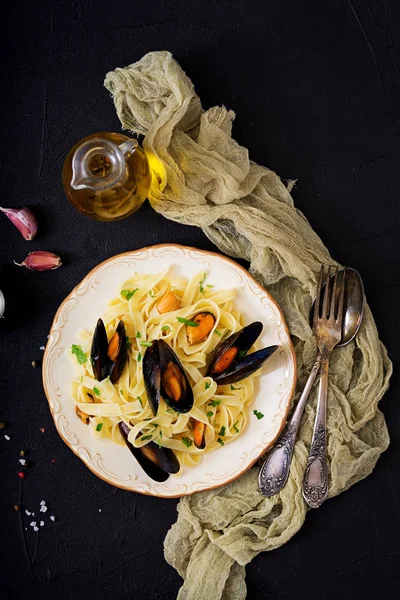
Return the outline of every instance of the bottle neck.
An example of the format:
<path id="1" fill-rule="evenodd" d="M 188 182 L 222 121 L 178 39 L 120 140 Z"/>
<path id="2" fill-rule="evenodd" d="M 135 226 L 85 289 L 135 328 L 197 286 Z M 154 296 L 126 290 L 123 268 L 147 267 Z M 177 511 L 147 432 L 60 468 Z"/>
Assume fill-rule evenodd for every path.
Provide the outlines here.
<path id="1" fill-rule="evenodd" d="M 89 189 L 93 191 L 99 191 L 106 190 L 124 182 L 127 176 L 127 170 L 125 158 L 125 154 L 131 153 L 137 147 L 137 141 L 133 139 L 124 143 L 119 146 L 112 141 L 102 138 L 92 138 L 79 145 L 74 154 L 72 160 L 72 175 L 71 186 L 75 189 Z"/>

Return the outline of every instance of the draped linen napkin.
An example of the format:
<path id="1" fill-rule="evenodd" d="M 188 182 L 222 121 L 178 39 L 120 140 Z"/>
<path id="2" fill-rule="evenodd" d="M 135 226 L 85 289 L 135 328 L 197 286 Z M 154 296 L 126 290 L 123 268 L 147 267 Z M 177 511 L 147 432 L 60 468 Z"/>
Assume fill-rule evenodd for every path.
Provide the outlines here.
<path id="1" fill-rule="evenodd" d="M 249 160 L 248 150 L 237 144 L 231 136 L 234 113 L 221 106 L 204 111 L 192 83 L 168 51 L 147 53 L 140 61 L 107 74 L 104 85 L 111 93 L 123 128 L 145 136 L 143 145 L 148 155 L 154 174 L 149 199 L 154 209 L 169 219 L 201 228 L 208 237 L 223 253 L 249 261 L 251 273 L 277 300 L 284 312 L 294 342 L 298 364 L 298 390 L 296 400 L 305 383 L 316 355 L 316 346 L 309 323 L 310 308 L 316 289 L 320 265 L 337 265 L 302 213 L 295 208 L 290 194 L 292 182 L 286 186 L 274 172 Z M 246 597 L 245 566 L 259 552 L 276 548 L 288 541 L 302 527 L 307 511 L 302 495 L 301 487 L 311 439 L 316 406 L 315 389 L 304 415 L 296 445 L 288 483 L 280 493 L 271 498 L 263 498 L 258 489 L 258 468 L 254 467 L 236 481 L 217 490 L 198 493 L 180 500 L 177 520 L 167 535 L 164 546 L 166 559 L 185 580 L 178 594 L 178 600 L 241 600 Z M 380 342 L 370 308 L 366 306 L 363 324 L 355 341 L 333 353 L 329 377 L 328 434 L 328 458 L 330 467 L 329 498 L 337 495 L 371 473 L 380 455 L 388 446 L 389 438 L 385 420 L 377 405 L 387 388 L 392 369 L 386 350 Z"/>

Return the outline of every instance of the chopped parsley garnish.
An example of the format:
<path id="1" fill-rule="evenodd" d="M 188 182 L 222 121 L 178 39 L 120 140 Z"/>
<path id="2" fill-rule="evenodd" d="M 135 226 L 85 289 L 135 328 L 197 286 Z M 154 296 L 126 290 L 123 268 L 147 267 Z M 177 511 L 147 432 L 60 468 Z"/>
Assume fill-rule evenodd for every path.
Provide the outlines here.
<path id="1" fill-rule="evenodd" d="M 136 399 L 137 399 L 143 408 L 143 403 L 141 398 L 139 395 Z"/>
<path id="2" fill-rule="evenodd" d="M 136 291 L 138 291 L 139 288 L 137 288 L 132 290 L 124 289 L 121 290 L 121 295 L 124 299 L 128 301 L 132 298 Z"/>
<path id="3" fill-rule="evenodd" d="M 222 337 L 222 334 L 217 330 L 215 330 L 214 333 L 218 335 L 220 337 Z"/>
<path id="4" fill-rule="evenodd" d="M 177 319 L 179 322 L 192 327 L 198 327 L 199 325 L 200 324 L 196 322 L 182 317 L 177 317 Z"/>
<path id="5" fill-rule="evenodd" d="M 142 440 L 140 441 L 144 441 L 152 439 L 152 434 L 144 436 L 143 435 L 140 439 Z"/>
<path id="6" fill-rule="evenodd" d="M 152 291 L 151 289 L 149 292 L 149 294 L 151 298 L 155 298 L 156 296 Z"/>
<path id="7" fill-rule="evenodd" d="M 131 347 L 132 343 L 130 340 L 128 336 L 126 336 L 126 345 L 128 349 Z"/>
<path id="8" fill-rule="evenodd" d="M 142 356 L 140 352 L 139 351 L 137 358 L 137 362 L 140 362 L 142 358 Z"/>
<path id="9" fill-rule="evenodd" d="M 240 388 L 235 388 L 231 383 L 230 388 L 231 390 L 236 391 L 242 389 Z"/>
<path id="10" fill-rule="evenodd" d="M 94 395 L 100 396 L 101 394 L 100 395 L 100 391 L 96 386 L 95 388 L 94 386 L 93 391 L 96 394 Z"/>
<path id="11" fill-rule="evenodd" d="M 165 411 L 168 413 L 172 413 L 172 414 L 176 412 L 174 409 L 170 408 L 169 408 Z"/>
<path id="12" fill-rule="evenodd" d="M 205 390 L 209 389 L 211 386 L 211 384 L 207 382 L 205 384 Z"/>
<path id="13" fill-rule="evenodd" d="M 168 331 L 172 328 L 169 327 L 171 326 L 166 325 L 162 326 L 161 330 L 164 332 Z"/>
<path id="14" fill-rule="evenodd" d="M 181 441 L 187 448 L 191 447 L 193 443 L 188 437 L 183 437 Z"/>
<path id="15" fill-rule="evenodd" d="M 206 279 L 207 275 L 205 272 L 204 275 L 202 279 L 199 283 L 199 285 L 200 293 L 204 295 L 205 293 L 205 291 L 203 285 Z"/>
<path id="16" fill-rule="evenodd" d="M 233 426 L 234 431 L 237 433 L 239 433 L 239 428 L 238 430 L 237 425 L 239 421 L 237 421 Z"/>
<path id="17" fill-rule="evenodd" d="M 224 441 L 219 437 L 218 436 L 217 442 L 222 446 L 224 446 Z"/>
<path id="18" fill-rule="evenodd" d="M 207 417 L 212 417 L 214 415 L 213 411 L 210 411 L 206 413 L 207 415 Z"/>
<path id="19" fill-rule="evenodd" d="M 139 342 L 140 346 L 149 347 L 153 346 L 152 345 L 152 343 L 147 341 L 143 341 Z"/>
<path id="20" fill-rule="evenodd" d="M 83 351 L 81 346 L 80 345 L 72 344 L 71 349 L 71 353 L 75 355 L 79 364 L 85 364 L 87 360 L 87 356 L 86 355 Z"/>
<path id="21" fill-rule="evenodd" d="M 139 330 L 136 334 L 136 338 L 141 338 L 141 334 Z"/>
<path id="22" fill-rule="evenodd" d="M 208 401 L 208 405 L 210 405 L 214 407 L 218 406 L 221 402 L 221 400 L 220 399 L 216 400 L 214 399 L 209 402 Z"/>
<path id="23" fill-rule="evenodd" d="M 225 426 L 222 426 L 219 433 L 220 436 L 225 436 L 225 432 L 226 430 Z"/>
<path id="24" fill-rule="evenodd" d="M 124 395 L 124 393 L 122 389 L 120 392 L 121 395 Z"/>
<path id="25" fill-rule="evenodd" d="M 238 358 L 244 358 L 242 357 L 246 356 L 247 352 L 246 350 L 239 350 L 238 354 Z"/>
<path id="26" fill-rule="evenodd" d="M 158 428 L 160 426 L 157 424 L 153 423 L 153 426 L 154 430 Z"/>
<path id="27" fill-rule="evenodd" d="M 253 413 L 259 420 L 263 418 L 264 416 L 264 414 L 256 410 L 253 410 Z"/>
<path id="28" fill-rule="evenodd" d="M 215 285 L 207 284 L 208 289 L 209 288 L 213 288 L 214 286 Z"/>
<path id="29" fill-rule="evenodd" d="M 96 431 L 99 432 L 102 430 L 103 424 L 104 423 L 98 423 L 96 427 Z"/>
<path id="30" fill-rule="evenodd" d="M 224 333 L 223 338 L 224 338 L 228 337 L 231 333 L 231 330 L 228 330 Z"/>

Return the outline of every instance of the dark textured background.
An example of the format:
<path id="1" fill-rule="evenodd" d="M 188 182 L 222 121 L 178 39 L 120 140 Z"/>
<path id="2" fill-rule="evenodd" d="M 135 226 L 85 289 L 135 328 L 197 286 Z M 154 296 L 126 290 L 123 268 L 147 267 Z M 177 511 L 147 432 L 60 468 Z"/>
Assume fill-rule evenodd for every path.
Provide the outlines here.
<path id="1" fill-rule="evenodd" d="M 1 402 L 0 419 L 8 422 L 9 443 L 0 432 L 1 464 L 1 585 L 9 598 L 82 599 L 174 599 L 181 579 L 164 561 L 162 543 L 167 530 L 176 518 L 176 501 L 159 500 L 114 489 L 94 476 L 57 436 L 42 388 L 40 370 L 31 369 L 31 360 L 39 356 L 58 304 L 93 266 L 112 255 L 153 243 L 177 242 L 211 250 L 212 246 L 199 230 L 175 224 L 154 213 L 147 204 L 137 214 L 118 224 L 93 223 L 76 213 L 64 197 L 60 181 L 63 160 L 70 147 L 82 137 L 95 131 L 120 129 L 111 99 L 102 86 L 105 72 L 135 61 L 151 49 L 170 49 L 196 85 L 205 107 L 222 103 L 237 112 L 233 135 L 250 150 L 252 159 L 272 168 L 285 178 L 299 179 L 293 198 L 337 259 L 360 270 L 382 338 L 395 362 L 399 362 L 400 204 L 399 2 L 395 0 L 276 0 L 252 2 L 160 0 L 55 0 L 31 2 L 2 2 L 1 36 L 1 140 L 0 159 L 1 205 L 8 206 L 30 205 L 41 215 L 41 229 L 36 241 L 26 243 L 3 216 L 0 220 L 0 262 L 21 261 L 31 249 L 49 249 L 62 255 L 65 265 L 55 272 L 37 273 L 9 266 L 7 282 L 22 303 L 21 324 L 13 333 L 0 333 Z M 389 392 L 381 404 L 392 436 L 391 446 L 379 461 L 373 474 L 344 494 L 309 513 L 304 528 L 289 544 L 271 553 L 258 556 L 247 568 L 248 599 L 301 597 L 383 599 L 399 598 L 399 436 L 399 382 L 396 373 Z M 47 523 L 38 535 L 21 527 L 21 515 L 12 510 L 16 501 L 35 511 L 44 498 L 57 522 Z M 22 485 L 17 477 L 19 448 L 28 447 L 33 465 Z"/>

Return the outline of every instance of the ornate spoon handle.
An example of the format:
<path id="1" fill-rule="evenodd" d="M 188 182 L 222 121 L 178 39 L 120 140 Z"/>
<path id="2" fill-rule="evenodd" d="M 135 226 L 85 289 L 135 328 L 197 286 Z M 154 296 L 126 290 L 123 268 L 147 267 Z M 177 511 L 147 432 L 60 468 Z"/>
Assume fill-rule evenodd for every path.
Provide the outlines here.
<path id="1" fill-rule="evenodd" d="M 319 352 L 311 371 L 304 389 L 291 418 L 277 442 L 260 469 L 259 476 L 259 487 L 262 494 L 268 497 L 272 496 L 283 488 L 288 478 L 293 451 L 296 438 L 302 415 L 311 390 L 321 365 L 322 358 Z"/>
<path id="2" fill-rule="evenodd" d="M 327 459 L 326 436 L 326 418 L 328 387 L 329 355 L 323 357 L 321 367 L 321 375 L 319 387 L 317 412 L 312 441 L 308 460 L 303 482 L 303 496 L 308 505 L 312 508 L 318 508 L 323 503 L 327 496 L 328 492 L 328 474 Z"/>

